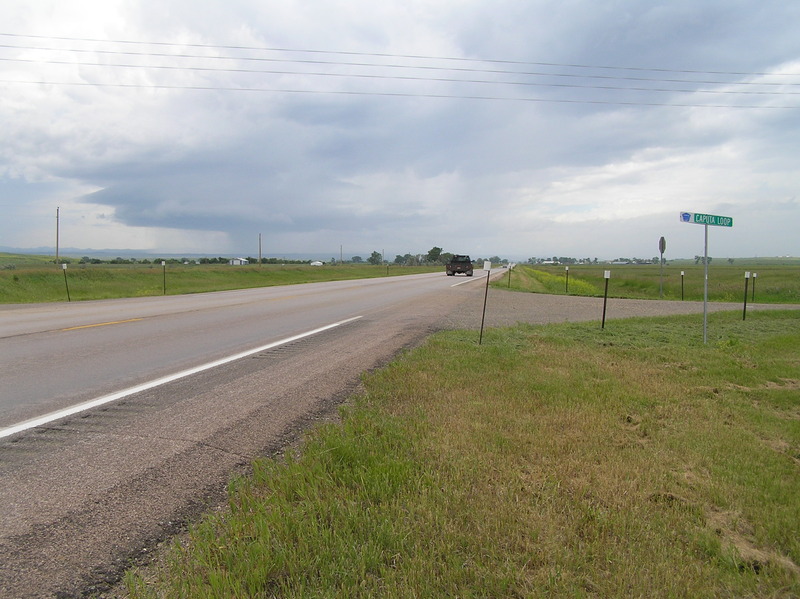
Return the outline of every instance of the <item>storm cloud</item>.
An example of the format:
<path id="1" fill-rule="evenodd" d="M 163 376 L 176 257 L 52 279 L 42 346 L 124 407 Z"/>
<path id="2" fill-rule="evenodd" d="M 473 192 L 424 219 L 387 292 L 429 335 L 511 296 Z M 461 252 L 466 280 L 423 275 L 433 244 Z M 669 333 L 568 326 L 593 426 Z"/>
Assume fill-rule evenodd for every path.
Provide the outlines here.
<path id="1" fill-rule="evenodd" d="M 682 210 L 733 216 L 733 229 L 714 233 L 713 256 L 799 255 L 800 65 L 799 7 L 792 3 L 589 1 L 485 2 L 261 2 L 242 0 L 220 3 L 79 0 L 55 5 L 9 0 L 0 7 L 0 125 L 4 134 L 0 150 L 0 247 L 52 246 L 55 207 L 62 208 L 64 245 L 179 253 L 253 253 L 258 234 L 264 234 L 267 254 L 306 253 L 325 257 L 385 251 L 387 255 L 424 252 L 436 245 L 450 251 L 524 259 L 531 256 L 652 257 L 660 236 L 667 236 L 669 256 L 690 257 L 702 252 L 701 229 L 678 222 Z"/>

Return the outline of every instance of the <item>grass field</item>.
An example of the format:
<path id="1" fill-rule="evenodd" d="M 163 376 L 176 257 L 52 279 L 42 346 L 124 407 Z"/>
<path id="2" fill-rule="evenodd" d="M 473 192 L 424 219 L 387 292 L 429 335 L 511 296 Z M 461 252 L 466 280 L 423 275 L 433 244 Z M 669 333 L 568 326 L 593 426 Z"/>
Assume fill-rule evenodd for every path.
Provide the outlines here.
<path id="1" fill-rule="evenodd" d="M 415 267 L 348 265 L 313 267 L 305 265 L 279 265 L 245 266 L 168 264 L 165 271 L 160 265 L 115 265 L 69 264 L 65 281 L 64 272 L 46 256 L 0 254 L 0 303 L 21 303 L 67 301 L 68 295 L 72 301 L 194 293 L 334 280 L 368 278 L 440 271 L 441 267 Z M 767 303 L 800 303 L 800 261 L 760 259 L 751 263 L 710 265 L 709 300 L 741 302 L 744 295 L 744 272 L 748 270 L 758 274 L 753 292 L 753 278 L 749 283 L 748 301 Z M 568 292 L 572 295 L 602 296 L 604 292 L 604 270 L 612 270 L 608 293 L 611 297 L 659 299 L 660 277 L 658 265 L 634 265 L 614 266 L 602 265 L 574 265 L 570 267 Z M 539 266 L 519 265 L 511 271 L 511 290 L 555 294 L 567 293 L 566 274 L 563 266 Z M 663 299 L 680 300 L 682 296 L 686 300 L 703 300 L 703 267 L 689 263 L 664 268 Z M 509 288 L 507 276 L 493 284 L 498 287 Z M 681 282 L 681 271 L 686 272 Z"/>
<path id="2" fill-rule="evenodd" d="M 605 284 L 604 271 L 610 270 L 609 297 L 659 299 L 662 281 L 658 265 L 602 265 L 578 265 L 570 266 L 567 290 L 567 274 L 564 266 L 543 266 L 517 265 L 511 272 L 510 289 L 539 293 L 602 296 Z M 718 264 L 709 265 L 709 301 L 738 302 L 744 300 L 745 272 L 757 273 L 757 277 L 748 281 L 748 301 L 763 303 L 800 303 L 800 264 Z M 674 300 L 702 301 L 704 290 L 704 266 L 691 264 L 680 266 L 665 266 L 663 273 L 663 299 Z M 501 288 L 508 288 L 510 284 L 506 276 L 493 284 Z"/>
<path id="3" fill-rule="evenodd" d="M 54 264 L 22 262 L 17 266 L 0 270 L 0 303 L 21 303 L 67 301 L 69 295 L 71 301 L 164 295 L 184 294 L 336 280 L 360 279 L 411 274 L 443 270 L 439 268 L 357 265 L 343 265 L 314 267 L 307 265 L 265 265 L 259 266 L 197 265 L 169 264 L 165 269 L 160 265 L 113 265 L 69 264 L 65 275 L 60 266 Z M 0 254 L 0 265 L 4 260 Z"/>
<path id="4" fill-rule="evenodd" d="M 296 457 L 256 462 L 253 476 L 232 482 L 228 510 L 205 518 L 185 541 L 175 545 L 159 572 L 130 573 L 126 580 L 133 598 L 172 597 L 780 597 L 800 597 L 800 312 L 755 312 L 745 323 L 735 312 L 710 315 L 725 341 L 707 346 L 684 336 L 687 317 L 617 321 L 612 332 L 586 323 L 492 329 L 479 347 L 472 331 L 444 332 L 365 379 L 365 392 L 342 409 L 342 423 L 315 428 Z"/>

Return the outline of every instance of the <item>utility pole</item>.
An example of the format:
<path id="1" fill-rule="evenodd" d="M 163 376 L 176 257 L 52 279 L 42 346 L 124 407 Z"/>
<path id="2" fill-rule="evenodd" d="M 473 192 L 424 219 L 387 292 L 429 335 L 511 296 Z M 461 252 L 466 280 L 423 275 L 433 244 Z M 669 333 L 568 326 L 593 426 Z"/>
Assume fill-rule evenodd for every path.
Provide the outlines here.
<path id="1" fill-rule="evenodd" d="M 57 265 L 59 262 L 59 240 L 60 218 L 60 207 L 57 207 L 56 226 L 56 257 L 55 261 Z"/>
<path id="2" fill-rule="evenodd" d="M 260 232 L 258 236 L 259 246 L 259 265 L 261 268 L 262 264 L 262 237 Z"/>
<path id="3" fill-rule="evenodd" d="M 659 297 L 661 299 L 663 299 L 663 270 L 664 260 L 663 256 L 666 248 L 666 244 L 665 237 L 661 236 L 659 241 L 659 245 L 660 259 L 659 263 L 660 265 L 660 274 Z"/>

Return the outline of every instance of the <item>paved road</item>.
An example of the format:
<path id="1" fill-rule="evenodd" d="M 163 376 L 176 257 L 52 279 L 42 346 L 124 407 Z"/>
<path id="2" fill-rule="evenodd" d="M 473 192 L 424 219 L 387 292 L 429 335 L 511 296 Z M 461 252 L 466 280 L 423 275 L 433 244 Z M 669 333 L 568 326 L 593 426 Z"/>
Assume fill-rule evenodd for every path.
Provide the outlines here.
<path id="1" fill-rule="evenodd" d="M 4 366 L 0 372 L 0 428 L 93 398 L 206 363 L 302 332 L 422 297 L 431 292 L 450 289 L 452 279 L 435 274 L 278 287 L 207 294 L 28 306 L 5 306 L 0 309 L 0 346 Z"/>
<path id="2" fill-rule="evenodd" d="M 33 415 L 119 387 L 118 375 L 127 385 L 155 376 L 260 345 L 327 324 L 361 316 L 345 324 L 125 398 L 0 440 L 0 597 L 76 596 L 112 585 L 128 565 L 204 511 L 223 502 L 226 483 L 232 473 L 243 472 L 254 457 L 279 453 L 313 422 L 334 416 L 337 405 L 359 387 L 360 374 L 388 362 L 400 349 L 415 345 L 439 328 L 478 328 L 484 292 L 480 277 L 454 288 L 467 279 L 424 276 L 171 298 L 0 309 L 0 346 L 5 363 L 0 384 L 6 401 L 2 413 L 7 425 L 21 414 Z M 572 298 L 490 291 L 486 326 L 531 322 L 600 319 L 601 302 L 595 298 Z M 682 312 L 702 314 L 702 304 L 610 300 L 608 318 Z M 5 368 L 9 356 L 17 368 L 27 368 L 26 359 L 36 347 L 45 352 L 28 371 L 37 383 Z M 36 407 L 14 400 L 16 384 Z M 57 402 L 49 404 L 42 388 L 56 390 Z M 711 309 L 738 309 L 737 305 L 714 305 Z M 94 366 L 101 364 L 104 375 L 94 377 Z M 210 347 L 210 338 L 221 340 L 219 347 Z M 90 392 L 79 385 L 88 382 Z"/>

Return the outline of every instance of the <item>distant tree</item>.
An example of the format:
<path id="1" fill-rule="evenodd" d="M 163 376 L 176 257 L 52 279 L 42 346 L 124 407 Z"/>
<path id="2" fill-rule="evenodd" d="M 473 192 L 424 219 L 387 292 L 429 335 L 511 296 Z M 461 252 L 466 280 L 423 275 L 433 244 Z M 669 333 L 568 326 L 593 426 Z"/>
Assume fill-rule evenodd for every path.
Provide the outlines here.
<path id="1" fill-rule="evenodd" d="M 399 265 L 404 265 L 406 262 L 405 258 L 401 255 L 396 255 L 395 259 L 394 260 L 394 264 Z"/>
<path id="2" fill-rule="evenodd" d="M 427 254 L 426 261 L 435 263 L 439 262 L 442 252 L 442 248 L 434 246 Z"/>
<path id="3" fill-rule="evenodd" d="M 734 259 L 733 258 L 729 258 L 728 261 L 728 263 L 732 265 L 734 263 Z"/>
<path id="4" fill-rule="evenodd" d="M 373 251 L 370 256 L 367 260 L 369 264 L 375 265 L 379 265 L 383 262 L 383 258 L 381 254 L 377 251 Z"/>
<path id="5" fill-rule="evenodd" d="M 493 256 L 489 258 L 489 261 L 493 264 L 500 264 L 502 261 L 500 257 L 498 256 Z"/>
<path id="6" fill-rule="evenodd" d="M 454 255 L 452 253 L 448 252 L 442 252 L 439 257 L 439 262 L 445 264 L 451 261 Z"/>
<path id="7" fill-rule="evenodd" d="M 356 263 L 363 263 L 363 258 L 360 256 L 354 256 L 351 258 L 351 262 Z"/>

